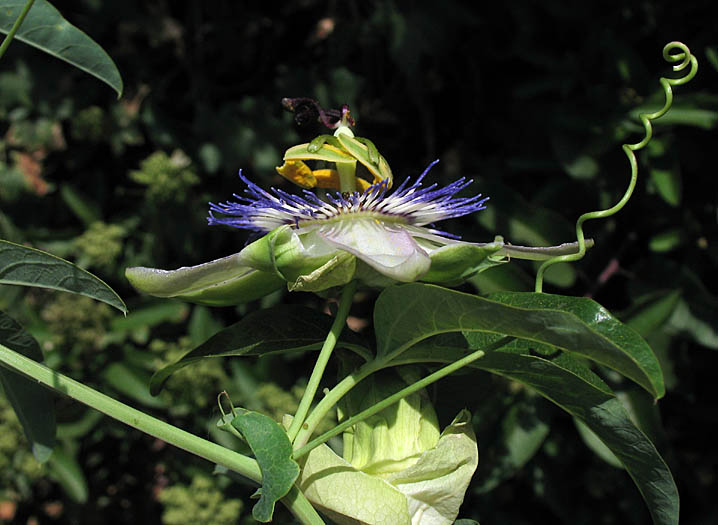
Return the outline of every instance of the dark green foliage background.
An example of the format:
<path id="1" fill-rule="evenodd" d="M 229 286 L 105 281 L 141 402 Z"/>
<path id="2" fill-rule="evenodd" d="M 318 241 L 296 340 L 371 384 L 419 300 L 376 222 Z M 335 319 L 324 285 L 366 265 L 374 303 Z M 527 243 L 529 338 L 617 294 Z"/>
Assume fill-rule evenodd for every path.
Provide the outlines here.
<path id="1" fill-rule="evenodd" d="M 488 210 L 441 226 L 467 240 L 490 241 L 497 233 L 516 245 L 573 241 L 573 224 L 579 213 L 612 205 L 624 191 L 630 170 L 619 144 L 639 141 L 643 135 L 635 116 L 637 108 L 657 109 L 663 102 L 657 76 L 673 74 L 659 53 L 667 41 L 683 40 L 699 58 L 701 70 L 692 84 L 676 89 L 676 105 L 664 124 L 656 123 L 654 144 L 639 155 L 640 172 L 635 197 L 616 217 L 585 227 L 597 244 L 583 261 L 548 275 L 546 291 L 594 298 L 646 336 L 665 368 L 667 396 L 654 407 L 613 374 L 599 371 L 629 403 L 671 467 L 682 496 L 682 522 L 707 524 L 718 520 L 713 501 L 718 463 L 711 430 L 717 422 L 713 372 L 718 364 L 718 312 L 715 131 L 718 124 L 718 43 L 709 2 L 512 2 L 508 3 L 442 2 L 162 2 L 54 1 L 65 17 L 96 40 L 118 64 L 126 90 L 119 102 L 103 83 L 16 41 L 0 65 L 0 238 L 31 245 L 74 260 L 107 281 L 124 298 L 132 314 L 126 318 L 97 305 L 45 292 L 0 286 L 0 308 L 22 322 L 41 342 L 48 362 L 57 369 L 205 436 L 217 418 L 213 396 L 226 388 L 238 405 L 282 413 L 276 401 L 301 383 L 310 361 L 284 356 L 227 363 L 175 381 L 161 397 L 151 398 L 145 387 L 152 372 L 259 305 L 208 310 L 139 296 L 123 280 L 124 267 L 136 265 L 176 268 L 234 253 L 244 245 L 247 233 L 206 227 L 207 202 L 225 201 L 241 191 L 238 169 L 262 186 L 290 187 L 274 172 L 284 150 L 321 132 L 315 125 L 297 128 L 279 103 L 282 97 L 310 96 L 331 108 L 348 102 L 357 121 L 357 133 L 374 141 L 399 180 L 419 174 L 430 161 L 441 158 L 429 177 L 441 185 L 467 175 L 490 200 Z M 533 393 L 489 374 L 442 382 L 434 392 L 444 425 L 465 405 L 474 412 L 481 461 L 460 515 L 486 524 L 644 524 L 649 516 L 630 478 L 588 449 L 570 418 Z M 35 515 L 42 523 L 156 523 L 164 509 L 156 495 L 164 485 L 190 484 L 194 475 L 211 467 L 105 419 L 92 421 L 83 408 L 59 398 L 60 425 L 88 420 L 87 426 L 60 436 L 63 448 L 83 470 L 90 491 L 86 503 L 76 503 L 58 484 L 27 476 L 27 483 L 3 487 L 17 495 L 17 524 Z M 532 290 L 533 266 L 513 265 L 489 271 L 462 288 L 467 291 Z M 324 308 L 323 299 L 300 293 L 266 298 L 260 306 L 284 302 Z M 374 295 L 367 291 L 353 308 L 358 320 L 370 322 Z M 220 484 L 226 498 L 244 498 L 247 524 L 249 487 Z M 278 506 L 277 523 L 290 520 Z M 47 503 L 59 503 L 61 512 L 53 514 Z"/>

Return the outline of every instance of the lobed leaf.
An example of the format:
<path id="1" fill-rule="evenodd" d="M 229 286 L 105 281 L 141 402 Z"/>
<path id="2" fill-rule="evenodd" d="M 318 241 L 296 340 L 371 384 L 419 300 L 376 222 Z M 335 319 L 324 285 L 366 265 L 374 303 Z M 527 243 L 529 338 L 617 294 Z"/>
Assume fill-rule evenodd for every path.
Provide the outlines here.
<path id="1" fill-rule="evenodd" d="M 80 294 L 106 303 L 118 309 L 126 314 L 128 309 L 118 294 L 100 279 L 92 274 L 65 260 L 43 251 L 13 243 L 5 240 L 0 240 L 0 284 L 11 284 L 46 288 Z"/>
<path id="2" fill-rule="evenodd" d="M 107 84 L 117 92 L 119 98 L 123 91 L 123 83 L 119 72 L 114 62 L 104 50 L 84 32 L 71 24 L 47 0 L 36 0 L 15 36 L 16 39 L 37 48 L 78 68 L 94 76 Z M 19 16 L 26 2 L 22 0 L 0 0 L 0 32 L 7 34 Z"/>

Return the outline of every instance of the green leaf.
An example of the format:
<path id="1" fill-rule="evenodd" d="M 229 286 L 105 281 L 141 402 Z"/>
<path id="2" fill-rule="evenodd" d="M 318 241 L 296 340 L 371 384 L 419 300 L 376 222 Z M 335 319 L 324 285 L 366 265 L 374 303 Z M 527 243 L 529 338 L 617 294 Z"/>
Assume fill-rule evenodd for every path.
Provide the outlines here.
<path id="1" fill-rule="evenodd" d="M 279 424 L 267 416 L 256 412 L 243 411 L 233 419 L 231 424 L 240 432 L 251 448 L 259 465 L 262 476 L 261 496 L 257 504 L 253 507 L 252 514 L 255 519 L 261 522 L 270 522 L 273 514 L 275 503 L 289 492 L 300 472 L 299 466 L 292 458 L 292 446 L 286 433 Z"/>
<path id="2" fill-rule="evenodd" d="M 60 195 L 65 204 L 69 207 L 76 217 L 82 221 L 87 228 L 93 223 L 102 220 L 102 215 L 98 205 L 85 196 L 78 190 L 68 183 L 63 183 L 60 187 Z"/>
<path id="3" fill-rule="evenodd" d="M 499 266 L 495 266 L 484 271 L 470 278 L 468 282 L 475 286 L 481 295 L 501 291 L 530 291 L 534 289 L 534 279 L 518 265 L 514 264 L 506 264 Z"/>
<path id="4" fill-rule="evenodd" d="M 518 381 L 530 386 L 587 425 L 621 461 L 637 486 L 647 504 L 656 525 L 676 525 L 678 521 L 679 501 L 678 492 L 669 469 L 649 439 L 634 425 L 622 404 L 613 396 L 597 388 L 572 372 L 551 361 L 532 356 L 498 352 L 494 352 L 475 362 L 476 366 Z"/>
<path id="5" fill-rule="evenodd" d="M 123 83 L 116 65 L 103 49 L 86 34 L 63 18 L 58 10 L 45 0 L 36 0 L 15 36 L 16 39 L 39 49 L 76 67 L 94 76 L 107 84 L 117 92 L 118 98 L 122 95 Z M 0 0 L 0 32 L 7 34 L 20 14 L 25 4 L 23 0 Z"/>
<path id="6" fill-rule="evenodd" d="M 677 490 L 670 471 L 653 444 L 634 424 L 623 405 L 597 377 L 581 366 L 567 354 L 562 354 L 551 360 L 523 353 L 517 348 L 489 352 L 468 366 L 500 375 L 529 386 L 586 425 L 621 462 L 643 496 L 656 525 L 678 525 L 679 498 Z M 465 348 L 439 347 L 430 348 L 420 345 L 402 355 L 400 361 L 406 363 L 433 361 L 446 363 L 456 361 L 473 350 Z M 465 335 L 470 347 L 478 349 L 485 345 L 485 337 L 479 333 Z"/>
<path id="7" fill-rule="evenodd" d="M 522 292 L 503 292 L 484 298 L 430 285 L 411 283 L 385 289 L 377 301 L 374 314 L 378 356 L 392 361 L 413 345 L 437 334 L 462 331 L 494 335 L 512 336 L 538 344 L 547 344 L 585 357 L 614 369 L 639 384 L 657 399 L 665 393 L 660 366 L 646 342 L 635 332 L 618 321 L 607 311 L 592 299 Z"/>
<path id="8" fill-rule="evenodd" d="M 650 171 L 650 177 L 658 192 L 663 199 L 672 207 L 676 207 L 680 205 L 682 197 L 682 181 L 680 172 L 678 168 L 674 167 L 673 169 L 666 169 L 652 168 Z"/>
<path id="9" fill-rule="evenodd" d="M 206 358 L 259 355 L 271 353 L 295 352 L 320 349 L 333 322 L 333 317 L 309 308 L 290 305 L 281 305 L 251 313 L 238 322 L 220 331 L 184 356 L 179 361 L 156 372 L 150 381 L 150 391 L 154 396 L 159 393 L 167 379 L 177 370 Z M 366 359 L 370 358 L 371 354 L 364 344 L 362 339 L 345 327 L 337 346 L 353 351 Z"/>
<path id="10" fill-rule="evenodd" d="M 659 291 L 644 295 L 638 298 L 633 306 L 626 312 L 621 315 L 625 323 L 637 332 L 643 337 L 647 337 L 667 321 L 670 316 L 675 309 L 681 297 L 681 290 L 671 290 L 667 291 Z"/>
<path id="11" fill-rule="evenodd" d="M 132 332 L 147 327 L 152 327 L 165 322 L 181 322 L 188 316 L 189 308 L 187 304 L 180 302 L 163 300 L 135 309 L 125 317 L 118 317 L 112 320 L 110 325 L 112 332 Z"/>
<path id="12" fill-rule="evenodd" d="M 526 464 L 538 451 L 549 433 L 550 428 L 548 423 L 540 416 L 532 405 L 519 401 L 512 404 L 508 407 L 504 407 L 495 434 L 491 439 L 489 451 L 496 448 L 494 462 L 486 462 L 486 446 L 482 452 L 482 467 L 479 471 L 481 483 L 472 489 L 478 493 L 488 493 L 505 480 L 510 478 Z M 489 436 L 483 436 L 484 441 Z"/>
<path id="13" fill-rule="evenodd" d="M 11 284 L 46 288 L 80 294 L 106 303 L 127 314 L 127 308 L 118 294 L 99 278 L 69 262 L 46 252 L 0 239 L 0 284 Z"/>
<path id="14" fill-rule="evenodd" d="M 671 228 L 651 236 L 648 245 L 650 250 L 654 252 L 663 253 L 677 249 L 685 241 L 686 234 L 681 228 Z"/>
<path id="15" fill-rule="evenodd" d="M 670 111 L 659 119 L 655 121 L 655 125 L 684 125 L 693 126 L 708 130 L 714 128 L 718 122 L 718 112 L 711 110 L 694 108 L 685 106 L 681 107 L 677 104 L 674 104 Z M 630 112 L 630 117 L 632 121 L 638 120 L 641 113 L 649 113 L 657 110 L 659 105 L 644 105 L 636 108 Z"/>
<path id="16" fill-rule="evenodd" d="M 102 377 L 108 384 L 127 397 L 152 408 L 161 408 L 167 405 L 161 398 L 153 397 L 147 389 L 148 377 L 144 377 L 145 374 L 130 367 L 124 363 L 114 362 L 109 365 L 102 373 Z"/>
<path id="17" fill-rule="evenodd" d="M 589 449 L 590 448 L 594 453 L 611 466 L 623 469 L 623 464 L 615 455 L 586 424 L 584 424 L 581 420 L 574 418 L 574 422 L 581 438 Z"/>
<path id="18" fill-rule="evenodd" d="M 56 423 L 54 404 L 51 392 L 37 383 L 13 371 L 0 367 L 0 383 L 7 398 L 10 402 L 23 428 L 25 434 L 32 447 L 33 453 L 38 461 L 45 462 L 50 458 L 55 441 Z M 0 311 L 0 345 L 19 353 L 36 361 L 43 361 L 42 352 L 36 340 L 13 319 Z"/>
<path id="19" fill-rule="evenodd" d="M 77 503 L 86 503 L 88 499 L 89 491 L 87 480 L 80 466 L 75 458 L 58 447 L 54 452 L 49 462 L 49 471 L 51 476 L 63 489 L 70 499 Z"/>

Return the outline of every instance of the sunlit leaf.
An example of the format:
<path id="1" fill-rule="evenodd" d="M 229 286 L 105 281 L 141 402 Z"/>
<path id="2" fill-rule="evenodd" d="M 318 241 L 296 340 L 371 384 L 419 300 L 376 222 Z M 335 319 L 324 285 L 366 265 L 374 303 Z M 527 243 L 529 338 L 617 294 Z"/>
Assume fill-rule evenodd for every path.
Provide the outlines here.
<path id="1" fill-rule="evenodd" d="M 645 341 L 631 329 L 622 324 L 597 303 L 589 299 L 523 292 L 503 292 L 484 298 L 430 285 L 411 283 L 385 289 L 377 300 L 374 316 L 378 355 L 391 360 L 418 342 L 438 334 L 458 331 L 517 337 L 538 344 L 545 344 L 569 351 L 610 367 L 633 380 L 657 398 L 664 394 L 662 374 L 658 362 Z"/>
<path id="2" fill-rule="evenodd" d="M 292 458 L 292 446 L 286 433 L 281 426 L 269 417 L 258 412 L 243 411 L 233 419 L 231 424 L 240 432 L 251 448 L 259 465 L 262 475 L 261 497 L 252 509 L 252 517 L 261 522 L 270 522 L 273 514 L 275 503 L 289 492 L 300 472 L 299 466 Z"/>
<path id="3" fill-rule="evenodd" d="M 105 283 L 97 277 L 69 262 L 46 252 L 6 241 L 0 239 L 0 284 L 10 284 L 46 288 L 80 294 L 106 303 L 127 314 L 127 309 L 121 298 Z"/>
<path id="4" fill-rule="evenodd" d="M 45 0 L 36 0 L 15 36 L 16 39 L 37 48 L 78 68 L 96 77 L 110 86 L 121 96 L 123 89 L 123 82 L 115 64 L 106 52 L 84 32 L 68 22 L 55 7 Z M 21 0 L 0 0 L 0 32 L 7 34 L 20 14 L 26 2 Z"/>

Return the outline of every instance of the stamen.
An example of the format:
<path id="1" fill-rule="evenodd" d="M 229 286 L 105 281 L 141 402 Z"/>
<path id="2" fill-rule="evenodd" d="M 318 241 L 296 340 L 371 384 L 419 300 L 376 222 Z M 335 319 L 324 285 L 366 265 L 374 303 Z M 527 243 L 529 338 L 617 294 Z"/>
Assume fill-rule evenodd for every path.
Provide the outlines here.
<path id="1" fill-rule="evenodd" d="M 305 189 L 302 194 L 294 195 L 280 189 L 272 188 L 270 193 L 253 183 L 240 172 L 239 177 L 248 186 L 244 191 L 245 196 L 233 195 L 240 202 L 210 203 L 209 224 L 221 224 L 259 232 L 268 232 L 282 225 L 289 225 L 298 229 L 305 225 L 346 220 L 356 217 L 372 217 L 387 224 L 394 223 L 422 226 L 443 220 L 458 217 L 484 209 L 488 197 L 482 198 L 481 194 L 470 197 L 453 197 L 474 182 L 463 177 L 444 187 L 440 187 L 435 183 L 425 187 L 421 184 L 430 169 L 436 164 L 438 160 L 431 163 L 412 184 L 407 177 L 391 194 L 387 194 L 388 180 L 381 181 L 362 192 L 346 193 L 327 193 L 325 201 Z M 438 230 L 426 229 L 432 233 L 451 238 L 456 236 Z M 214 212 L 227 216 L 215 217 Z"/>

